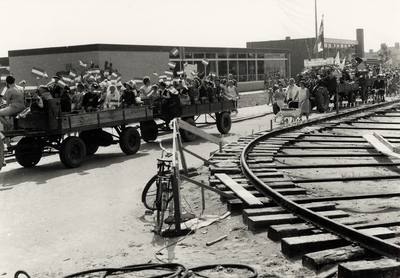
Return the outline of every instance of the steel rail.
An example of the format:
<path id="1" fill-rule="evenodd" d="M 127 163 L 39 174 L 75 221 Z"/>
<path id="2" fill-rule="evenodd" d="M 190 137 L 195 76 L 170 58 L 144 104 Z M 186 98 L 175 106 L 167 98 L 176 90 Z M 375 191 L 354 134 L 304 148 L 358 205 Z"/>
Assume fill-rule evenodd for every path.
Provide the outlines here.
<path id="1" fill-rule="evenodd" d="M 280 134 L 302 128 L 317 123 L 324 122 L 368 110 L 369 109 L 360 109 L 358 110 L 353 110 L 323 119 L 315 120 L 295 126 L 273 130 L 249 142 L 244 148 L 240 158 L 243 173 L 252 183 L 257 190 L 265 196 L 269 198 L 277 204 L 291 213 L 306 221 L 310 222 L 317 227 L 324 229 L 350 242 L 356 243 L 365 248 L 385 256 L 398 259 L 400 258 L 400 246 L 386 242 L 376 237 L 370 236 L 355 229 L 335 222 L 328 218 L 317 214 L 310 210 L 301 206 L 272 189 L 267 183 L 259 179 L 251 170 L 246 161 L 248 155 L 259 142 Z M 396 101 L 377 105 L 373 105 L 371 109 L 388 105 L 399 102 L 400 101 Z"/>

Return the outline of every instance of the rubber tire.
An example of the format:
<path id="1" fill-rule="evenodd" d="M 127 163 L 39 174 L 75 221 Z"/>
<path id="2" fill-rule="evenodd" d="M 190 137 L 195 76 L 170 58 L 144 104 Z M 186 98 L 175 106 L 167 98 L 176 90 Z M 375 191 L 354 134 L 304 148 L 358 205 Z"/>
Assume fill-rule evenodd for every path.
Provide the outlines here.
<path id="1" fill-rule="evenodd" d="M 217 127 L 218 131 L 222 134 L 226 134 L 230 131 L 232 123 L 230 114 L 227 112 L 222 112 L 218 114 L 217 119 Z"/>
<path id="2" fill-rule="evenodd" d="M 179 131 L 181 135 L 183 141 L 188 142 L 192 142 L 196 140 L 197 139 L 197 135 L 183 129 L 179 129 Z M 182 120 L 193 126 L 196 126 L 196 123 L 194 119 L 192 118 L 187 118 Z"/>
<path id="3" fill-rule="evenodd" d="M 316 92 L 317 111 L 321 113 L 328 111 L 330 101 L 329 94 L 328 90 L 324 87 L 319 87 L 317 93 Z"/>
<path id="4" fill-rule="evenodd" d="M 75 136 L 71 136 L 62 141 L 61 146 L 59 152 L 60 159 L 63 164 L 68 168 L 76 168 L 80 166 L 81 166 L 85 159 L 86 155 L 86 147 L 84 141 L 80 138 Z"/>
<path id="5" fill-rule="evenodd" d="M 97 151 L 99 148 L 99 146 L 95 144 L 90 143 L 86 140 L 85 131 L 83 131 L 79 134 L 79 138 L 80 138 L 84 141 L 86 148 L 86 154 L 87 156 L 94 155 Z"/>
<path id="6" fill-rule="evenodd" d="M 154 175 L 147 183 L 144 188 L 142 192 L 142 202 L 146 208 L 153 211 L 156 210 L 156 203 L 155 205 L 157 190 L 157 186 L 156 182 L 158 175 Z M 151 195 L 149 197 L 149 191 Z M 154 199 L 154 203 L 153 201 Z"/>
<path id="7" fill-rule="evenodd" d="M 156 140 L 158 136 L 158 127 L 155 121 L 154 120 L 150 120 L 150 121 L 141 122 L 140 124 L 141 136 L 144 141 L 148 143 L 148 142 L 152 140 Z"/>
<path id="8" fill-rule="evenodd" d="M 130 127 L 126 127 L 128 128 L 123 129 L 119 139 L 119 144 L 121 149 L 125 154 L 130 155 L 135 154 L 140 149 L 140 145 L 141 141 L 140 135 L 136 128 Z"/>
<path id="9" fill-rule="evenodd" d="M 18 163 L 22 166 L 27 168 L 32 167 L 33 167 L 38 164 L 42 156 L 42 149 L 40 148 L 26 148 L 28 147 L 23 148 L 24 143 L 25 144 L 30 144 L 34 143 L 36 139 L 29 137 L 24 137 L 17 143 L 17 147 L 15 151 L 15 157 Z"/>
<path id="10" fill-rule="evenodd" d="M 4 147 L 3 140 L 0 139 L 0 172 L 3 166 L 4 158 L 5 160 L 4 153 Z"/>

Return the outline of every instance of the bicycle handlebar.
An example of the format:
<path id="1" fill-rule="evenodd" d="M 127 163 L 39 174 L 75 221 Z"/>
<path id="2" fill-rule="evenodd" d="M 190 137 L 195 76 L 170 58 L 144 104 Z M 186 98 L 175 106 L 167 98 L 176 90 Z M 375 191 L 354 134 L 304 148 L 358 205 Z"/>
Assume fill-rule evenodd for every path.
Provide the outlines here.
<path id="1" fill-rule="evenodd" d="M 170 157 L 174 154 L 172 152 L 163 147 L 162 142 L 162 140 L 158 139 L 154 140 L 150 140 L 149 142 L 154 143 L 159 143 L 159 145 L 162 150 L 162 157 Z M 163 154 L 165 153 L 166 155 Z"/>

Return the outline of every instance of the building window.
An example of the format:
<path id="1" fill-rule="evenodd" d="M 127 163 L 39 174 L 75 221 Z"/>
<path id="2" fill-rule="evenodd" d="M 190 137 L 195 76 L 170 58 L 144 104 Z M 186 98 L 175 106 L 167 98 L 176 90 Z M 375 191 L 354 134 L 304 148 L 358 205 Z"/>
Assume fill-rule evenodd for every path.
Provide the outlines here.
<path id="1" fill-rule="evenodd" d="M 218 53 L 218 58 L 227 58 L 227 53 L 223 52 L 225 53 Z"/>
<path id="2" fill-rule="evenodd" d="M 264 60 L 258 60 L 257 63 L 257 74 L 258 80 L 263 80 L 264 78 L 264 72 L 265 74 L 264 67 Z"/>
<path id="3" fill-rule="evenodd" d="M 206 58 L 208 58 L 215 59 L 216 57 L 216 53 L 206 53 Z"/>
<path id="4" fill-rule="evenodd" d="M 235 53 L 230 53 L 229 55 L 229 59 L 237 59 L 237 54 Z"/>
<path id="5" fill-rule="evenodd" d="M 238 81 L 240 82 L 244 82 L 248 81 L 247 74 L 247 61 L 241 61 L 243 60 L 239 61 L 239 72 Z"/>
<path id="6" fill-rule="evenodd" d="M 204 58 L 204 53 L 194 53 L 194 58 L 198 58 L 196 59 L 200 58 Z"/>
<path id="7" fill-rule="evenodd" d="M 257 58 L 260 59 L 264 59 L 265 55 L 266 54 L 257 54 Z"/>
<path id="8" fill-rule="evenodd" d="M 239 53 L 238 56 L 239 59 L 246 59 L 247 58 L 247 54 L 243 53 Z"/>
<path id="9" fill-rule="evenodd" d="M 237 60 L 231 61 L 230 59 L 229 64 L 229 74 L 232 74 L 235 79 L 237 80 L 237 73 L 238 75 L 237 71 L 238 65 L 237 63 L 239 62 Z"/>
<path id="10" fill-rule="evenodd" d="M 191 52 L 185 52 L 185 58 L 188 59 L 192 59 L 193 57 Z"/>
<path id="11" fill-rule="evenodd" d="M 255 63 L 255 61 L 253 60 L 249 60 L 248 63 L 248 81 L 256 81 Z"/>
<path id="12" fill-rule="evenodd" d="M 228 70 L 228 68 L 227 61 L 218 61 L 218 74 L 220 77 L 225 76 L 227 76 Z"/>

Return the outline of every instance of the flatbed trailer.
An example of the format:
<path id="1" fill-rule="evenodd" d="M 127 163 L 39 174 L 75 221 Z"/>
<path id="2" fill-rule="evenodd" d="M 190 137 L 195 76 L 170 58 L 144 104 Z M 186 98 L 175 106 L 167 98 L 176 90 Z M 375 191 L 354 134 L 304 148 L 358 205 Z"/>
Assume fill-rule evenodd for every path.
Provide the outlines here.
<path id="1" fill-rule="evenodd" d="M 127 108 L 119 108 L 111 110 L 100 110 L 92 112 L 61 112 L 59 99 L 53 99 L 48 101 L 48 111 L 41 113 L 30 113 L 24 118 L 12 118 L 14 124 L 12 130 L 0 132 L 0 139 L 10 142 L 12 138 L 21 137 L 15 145 L 9 144 L 5 151 L 2 143 L 0 149 L 0 170 L 3 164 L 5 154 L 14 155 L 18 163 L 25 167 L 32 167 L 38 164 L 45 149 L 54 149 L 58 150 L 61 162 L 68 168 L 79 167 L 84 162 L 86 155 L 94 155 L 100 146 L 109 146 L 113 144 L 118 144 L 123 152 L 128 155 L 134 155 L 140 148 L 141 138 L 147 142 L 157 138 L 159 128 L 166 123 L 156 124 L 155 120 L 166 120 L 165 116 L 155 113 L 153 107 L 148 105 L 142 106 L 134 106 Z M 236 105 L 234 101 L 217 102 L 174 107 L 173 113 L 169 113 L 167 120 L 178 117 L 195 126 L 195 117 L 204 114 L 210 114 L 215 113 L 216 123 L 219 131 L 224 134 L 229 132 L 231 125 L 230 111 L 235 109 Z M 191 141 L 196 140 L 196 135 L 181 129 L 182 140 Z M 138 130 L 138 126 L 128 126 L 134 123 L 140 124 L 141 136 Z M 110 128 L 116 131 L 116 133 L 109 133 L 103 129 Z"/>

